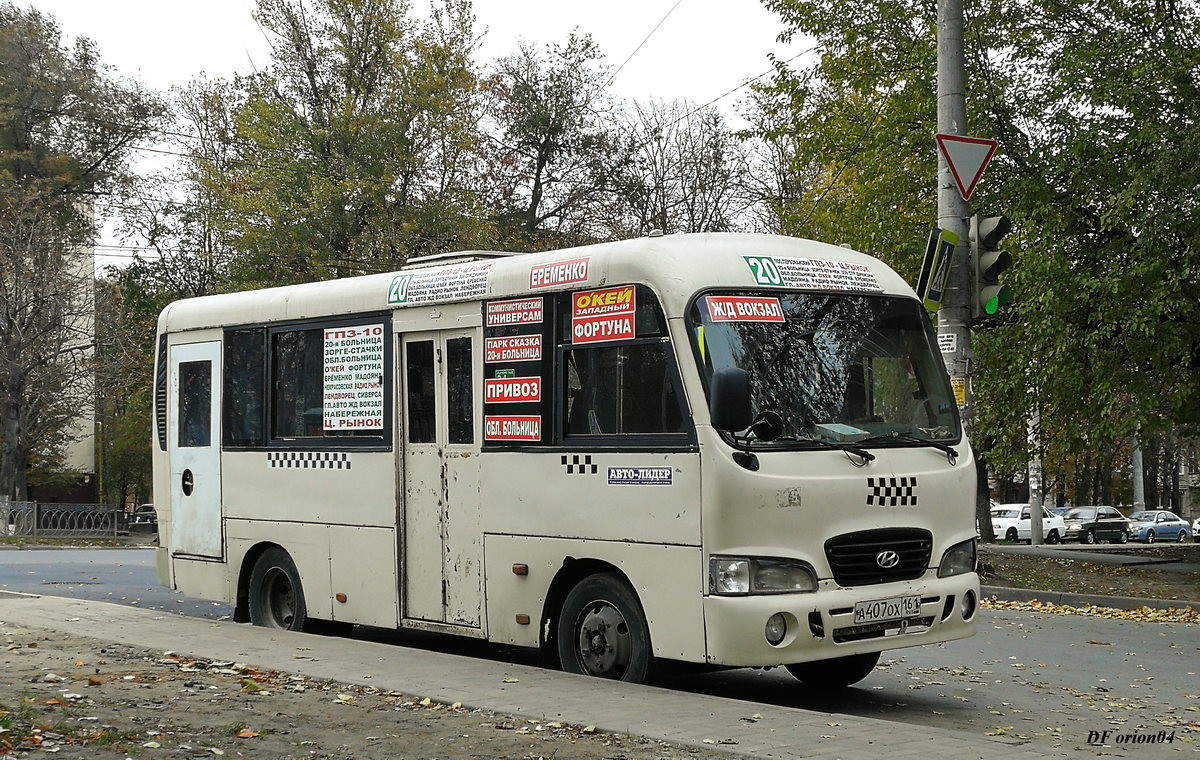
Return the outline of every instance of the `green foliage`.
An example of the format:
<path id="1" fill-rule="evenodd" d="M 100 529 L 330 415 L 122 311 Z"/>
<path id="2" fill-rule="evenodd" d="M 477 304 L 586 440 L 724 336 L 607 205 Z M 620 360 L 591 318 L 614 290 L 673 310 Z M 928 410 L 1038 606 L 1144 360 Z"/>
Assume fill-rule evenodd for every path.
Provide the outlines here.
<path id="1" fill-rule="evenodd" d="M 83 248 L 91 243 L 96 227 L 94 198 L 119 190 L 128 180 L 127 161 L 131 146 L 155 130 L 166 110 L 160 100 L 140 88 L 116 80 L 100 62 L 95 46 L 85 39 L 68 46 L 56 24 L 46 15 L 0 3 L 0 497 L 24 497 L 27 470 L 50 471 L 59 463 L 71 421 L 91 404 L 91 283 L 94 272 Z"/>
<path id="2" fill-rule="evenodd" d="M 420 25 L 407 17 L 407 6 L 395 0 L 327 0 L 303 5 L 297 0 L 260 0 L 256 16 L 272 42 L 273 62 L 268 71 L 203 93 L 208 106 L 227 109 L 229 126 L 219 161 L 202 154 L 203 181 L 222 212 L 217 224 L 238 254 L 230 272 L 238 286 L 266 286 L 395 268 L 411 255 L 485 246 L 491 238 L 490 224 L 479 221 L 479 204 L 471 183 L 479 108 L 475 71 L 469 57 L 475 45 L 469 2 L 453 0 L 437 4 L 430 20 Z"/>
<path id="3" fill-rule="evenodd" d="M 1200 348 L 1197 313 L 1200 152 L 1195 115 L 1200 105 L 1200 49 L 1193 45 L 1200 23 L 1195 6 L 1145 0 L 1045 3 L 1029 0 L 967 4 L 968 134 L 999 139 L 1001 146 L 973 202 L 976 210 L 1013 217 L 1017 232 L 1004 242 L 1016 261 L 1008 280 L 1019 296 L 1004 324 L 976 335 L 977 428 L 1000 435 L 993 460 L 1010 467 L 1027 460 L 1025 420 L 1038 411 L 1042 446 L 1064 455 L 1127 438 L 1139 424 L 1149 427 L 1200 418 L 1195 356 Z M 764 0 L 788 24 L 790 33 L 815 36 L 821 58 L 812 69 L 797 73 L 782 67 L 764 97 L 777 121 L 798 136 L 796 162 L 825 177 L 784 211 L 785 228 L 810 237 L 842 240 L 877 253 L 914 281 L 924 229 L 935 220 L 935 40 L 933 4 L 872 0 Z"/>

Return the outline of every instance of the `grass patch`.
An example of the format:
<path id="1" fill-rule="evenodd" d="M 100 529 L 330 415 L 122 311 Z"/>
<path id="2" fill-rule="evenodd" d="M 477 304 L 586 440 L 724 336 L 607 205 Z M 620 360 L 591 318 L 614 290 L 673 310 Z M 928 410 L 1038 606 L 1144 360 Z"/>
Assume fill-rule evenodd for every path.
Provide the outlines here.
<path id="1" fill-rule="evenodd" d="M 60 546 L 83 547 L 122 547 L 140 544 L 139 542 L 126 538 L 106 538 L 84 539 L 58 538 L 40 538 L 5 536 L 0 536 L 0 546 L 14 546 L 18 547 L 31 546 Z"/>

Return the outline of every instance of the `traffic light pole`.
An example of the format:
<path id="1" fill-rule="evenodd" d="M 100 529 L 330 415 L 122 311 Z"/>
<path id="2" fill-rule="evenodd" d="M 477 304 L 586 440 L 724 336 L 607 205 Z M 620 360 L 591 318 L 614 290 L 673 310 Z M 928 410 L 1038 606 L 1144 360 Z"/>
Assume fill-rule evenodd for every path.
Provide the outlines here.
<path id="1" fill-rule="evenodd" d="M 966 202 L 962 197 L 944 155 L 938 150 L 938 226 L 958 235 L 959 241 L 949 273 L 949 279 L 938 315 L 938 336 L 954 336 L 940 339 L 949 343 L 943 356 L 958 397 L 961 417 L 969 435 L 973 429 L 973 403 L 970 372 L 973 355 L 970 322 L 971 313 L 972 271 L 968 258 L 969 244 L 968 235 L 969 213 Z M 966 125 L 963 0 L 938 0 L 937 41 L 937 128 L 939 134 L 966 136 Z"/>
<path id="2" fill-rule="evenodd" d="M 946 289 L 938 315 L 939 342 L 945 341 L 951 345 L 942 344 L 943 358 L 959 401 L 959 410 L 968 436 L 974 431 L 974 403 L 970 377 L 974 358 L 970 325 L 973 284 L 972 266 L 969 260 L 969 213 L 966 201 L 961 196 L 945 156 L 939 149 L 937 182 L 938 200 L 938 226 L 959 235 Z M 966 136 L 966 122 L 963 0 L 937 0 L 937 130 L 938 134 Z M 985 538 L 992 532 L 988 500 L 982 496 L 976 496 L 976 516 Z"/>

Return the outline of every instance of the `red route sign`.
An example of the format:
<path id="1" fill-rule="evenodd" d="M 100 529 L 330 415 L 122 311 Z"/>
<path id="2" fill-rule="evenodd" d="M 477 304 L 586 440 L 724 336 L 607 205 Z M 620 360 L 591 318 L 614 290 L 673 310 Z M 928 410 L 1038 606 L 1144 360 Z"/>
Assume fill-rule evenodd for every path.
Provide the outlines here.
<path id="1" fill-rule="evenodd" d="M 541 398 L 541 377 L 524 377 L 516 378 L 485 379 L 485 404 L 540 402 Z"/>
<path id="2" fill-rule="evenodd" d="M 543 301 L 542 297 L 488 302 L 486 309 L 486 325 L 490 327 L 521 324 L 535 324 L 543 322 Z"/>
<path id="3" fill-rule="evenodd" d="M 607 289 L 572 293 L 572 344 L 607 342 L 635 338 L 636 291 L 633 285 Z"/>
<path id="4" fill-rule="evenodd" d="M 588 278 L 589 258 L 585 257 L 565 261 L 533 266 L 530 270 L 529 288 L 536 289 L 586 282 Z"/>
<path id="5" fill-rule="evenodd" d="M 970 199 L 983 173 L 998 147 L 998 142 L 990 139 L 974 138 L 955 135 L 937 134 L 935 136 L 939 149 L 946 160 L 964 201 Z"/>
<path id="6" fill-rule="evenodd" d="M 485 344 L 485 363 L 502 363 L 541 360 L 542 356 L 542 340 L 541 335 L 534 335 L 512 336 L 493 338 L 487 338 Z"/>
<path id="7" fill-rule="evenodd" d="M 531 416 L 484 416 L 484 439 L 500 441 L 540 441 L 541 415 Z"/>
<path id="8" fill-rule="evenodd" d="M 767 322 L 784 323 L 785 318 L 779 298 L 770 297 L 718 296 L 707 296 L 706 301 L 711 321 L 716 322 Z"/>

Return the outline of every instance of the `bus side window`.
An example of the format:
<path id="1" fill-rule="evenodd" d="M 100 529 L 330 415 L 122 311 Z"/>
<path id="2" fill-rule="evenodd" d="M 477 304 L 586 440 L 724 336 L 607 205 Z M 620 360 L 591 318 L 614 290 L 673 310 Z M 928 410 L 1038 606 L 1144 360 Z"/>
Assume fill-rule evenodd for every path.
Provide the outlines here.
<path id="1" fill-rule="evenodd" d="M 565 435 L 664 434 L 685 432 L 672 370 L 666 354 L 668 344 L 657 342 L 628 345 L 573 349 L 565 352 L 567 370 L 564 393 L 566 426 Z"/>
<path id="2" fill-rule="evenodd" d="M 449 444 L 469 444 L 474 442 L 473 407 L 473 390 L 471 338 L 467 337 L 447 339 L 447 375 Z"/>
<path id="3" fill-rule="evenodd" d="M 408 442 L 413 443 L 431 443 L 435 441 L 436 429 L 434 352 L 433 341 L 419 341 L 407 343 L 406 371 L 408 410 Z"/>
<path id="4" fill-rule="evenodd" d="M 264 427 L 263 423 L 265 359 L 264 354 L 264 330 L 260 328 L 225 331 L 224 344 L 223 439 L 224 446 L 258 446 L 264 443 Z"/>

